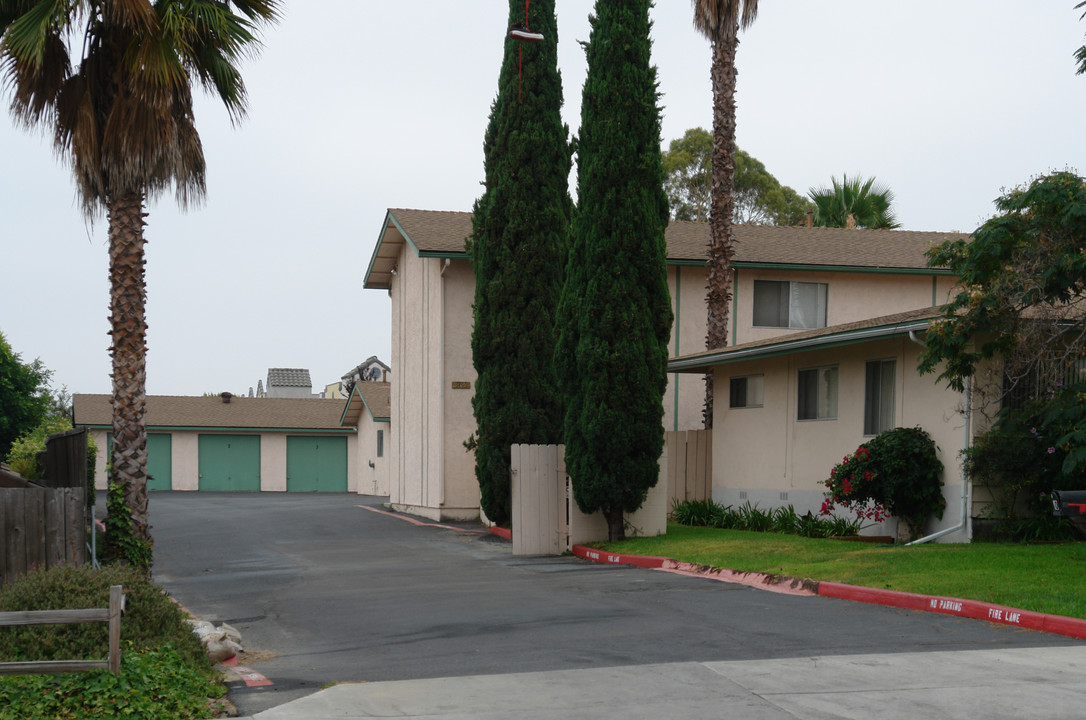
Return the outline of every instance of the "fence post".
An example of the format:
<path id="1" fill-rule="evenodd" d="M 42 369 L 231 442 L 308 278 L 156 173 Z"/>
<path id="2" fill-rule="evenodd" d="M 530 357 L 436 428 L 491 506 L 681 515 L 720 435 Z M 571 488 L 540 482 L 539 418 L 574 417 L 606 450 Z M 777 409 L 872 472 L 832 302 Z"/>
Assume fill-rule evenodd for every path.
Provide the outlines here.
<path id="1" fill-rule="evenodd" d="M 123 610 L 124 598 L 122 586 L 116 585 L 110 587 L 109 614 L 109 624 L 108 628 L 109 640 L 109 669 L 115 675 L 119 675 L 121 657 L 120 642 L 120 623 Z"/>

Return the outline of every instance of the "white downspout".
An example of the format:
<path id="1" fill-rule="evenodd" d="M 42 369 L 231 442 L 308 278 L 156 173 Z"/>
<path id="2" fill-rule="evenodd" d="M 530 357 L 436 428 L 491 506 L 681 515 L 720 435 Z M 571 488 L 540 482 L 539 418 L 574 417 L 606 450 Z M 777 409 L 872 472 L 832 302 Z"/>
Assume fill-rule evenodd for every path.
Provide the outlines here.
<path id="1" fill-rule="evenodd" d="M 447 326 L 443 315 L 446 311 L 443 280 L 445 272 L 451 264 L 450 258 L 446 258 L 439 272 L 439 286 L 441 294 L 442 310 L 442 334 L 440 358 L 441 370 L 442 421 L 439 425 L 441 429 L 439 440 L 439 450 L 441 461 L 441 481 L 439 487 L 439 496 L 438 500 L 439 516 L 445 505 L 446 485 L 447 479 L 445 475 L 446 466 L 445 449 L 445 427 L 444 423 L 446 399 L 445 352 L 445 343 L 444 330 Z"/>
<path id="2" fill-rule="evenodd" d="M 926 543 L 952 533 L 967 529 L 968 519 L 968 480 L 963 461 L 961 467 L 961 495 L 960 499 L 961 515 L 957 525 L 942 530 L 908 543 L 905 545 L 914 545 Z M 971 377 L 966 377 L 963 381 L 963 415 L 964 419 L 963 436 L 963 451 L 971 446 Z M 925 345 L 922 341 L 918 339 L 914 331 L 909 331 L 909 337 L 914 343 Z"/>

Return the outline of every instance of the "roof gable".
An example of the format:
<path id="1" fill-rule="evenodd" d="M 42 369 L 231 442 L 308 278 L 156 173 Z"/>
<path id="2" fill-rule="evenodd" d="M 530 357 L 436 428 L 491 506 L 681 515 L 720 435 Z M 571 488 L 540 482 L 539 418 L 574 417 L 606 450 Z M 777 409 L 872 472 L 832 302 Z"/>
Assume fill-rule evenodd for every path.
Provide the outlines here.
<path id="1" fill-rule="evenodd" d="M 341 418 L 341 424 L 358 427 L 364 410 L 368 412 L 374 422 L 389 422 L 391 418 L 390 393 L 391 384 L 387 382 L 364 381 L 355 383 L 344 408 Z"/>

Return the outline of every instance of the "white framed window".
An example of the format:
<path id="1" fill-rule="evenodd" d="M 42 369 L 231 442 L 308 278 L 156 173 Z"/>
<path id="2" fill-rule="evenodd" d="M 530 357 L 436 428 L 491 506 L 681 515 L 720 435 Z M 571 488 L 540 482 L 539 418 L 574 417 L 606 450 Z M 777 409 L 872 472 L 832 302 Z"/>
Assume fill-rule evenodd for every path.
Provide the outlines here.
<path id="1" fill-rule="evenodd" d="M 838 366 L 834 365 L 800 370 L 798 381 L 798 420 L 828 420 L 837 418 L 838 374 Z"/>
<path id="2" fill-rule="evenodd" d="M 377 432 L 376 441 L 377 439 L 377 458 L 383 457 L 384 449 L 384 431 L 379 429 Z"/>
<path id="3" fill-rule="evenodd" d="M 876 435 L 895 426 L 895 387 L 896 361 L 892 359 L 870 361 L 866 363 L 864 421 L 864 435 Z"/>
<path id="4" fill-rule="evenodd" d="M 827 327 L 827 313 L 828 283 L 754 280 L 753 325 L 759 327 L 807 329 Z"/>
<path id="5" fill-rule="evenodd" d="M 730 378 L 729 403 L 729 408 L 754 408 L 763 406 L 764 392 L 764 375 L 754 375 Z"/>

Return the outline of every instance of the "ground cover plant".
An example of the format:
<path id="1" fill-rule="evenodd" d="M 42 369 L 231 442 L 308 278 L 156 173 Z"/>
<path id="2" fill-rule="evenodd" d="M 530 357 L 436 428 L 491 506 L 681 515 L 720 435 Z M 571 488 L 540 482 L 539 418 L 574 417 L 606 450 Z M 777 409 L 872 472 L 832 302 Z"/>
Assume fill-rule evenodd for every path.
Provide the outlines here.
<path id="1" fill-rule="evenodd" d="M 832 581 L 868 587 L 984 601 L 1027 610 L 1086 619 L 1086 542 L 1036 545 L 1004 543 L 934 544 L 915 546 L 880 546 L 830 539 L 813 539 L 792 535 L 686 526 L 670 522 L 666 536 L 635 538 L 599 546 L 609 552 L 656 556 L 744 572 L 762 572 L 823 581 Z"/>
<path id="2" fill-rule="evenodd" d="M 797 514 L 793 506 L 789 505 L 770 510 L 763 510 L 747 502 L 738 508 L 723 505 L 709 499 L 684 501 L 673 505 L 671 516 L 676 522 L 684 525 L 763 532 L 785 533 L 818 538 L 856 536 L 862 528 L 861 521 L 835 517 L 821 517 L 809 512 L 803 515 Z"/>
<path id="3" fill-rule="evenodd" d="M 173 720 L 208 717 L 217 714 L 207 706 L 207 699 L 221 697 L 225 691 L 201 644 L 186 621 L 186 614 L 139 569 L 117 565 L 96 569 L 64 565 L 30 572 L 27 576 L 0 589 L 0 611 L 90 608 L 107 607 L 110 585 L 122 585 L 127 596 L 126 610 L 121 622 L 122 664 L 119 676 L 103 671 L 74 674 L 0 677 L 0 719 L 37 717 L 64 718 L 149 717 Z M 0 628 L 0 661 L 103 659 L 108 655 L 107 626 L 103 623 Z"/>

